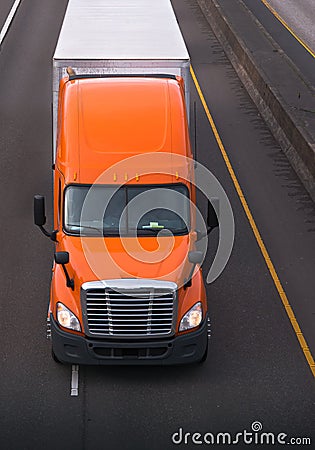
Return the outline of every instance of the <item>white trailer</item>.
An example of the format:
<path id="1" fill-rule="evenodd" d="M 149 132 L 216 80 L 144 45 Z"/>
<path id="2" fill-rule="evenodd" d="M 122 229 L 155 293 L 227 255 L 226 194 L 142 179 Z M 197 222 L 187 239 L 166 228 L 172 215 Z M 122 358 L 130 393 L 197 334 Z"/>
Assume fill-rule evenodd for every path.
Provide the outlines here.
<path id="1" fill-rule="evenodd" d="M 53 138 L 55 155 L 59 85 L 60 79 L 66 75 L 66 68 L 71 66 L 77 74 L 132 74 L 160 74 L 179 75 L 183 77 L 185 85 L 185 95 L 188 118 L 189 116 L 190 81 L 189 69 L 190 65 L 189 55 L 175 16 L 170 0 L 69 0 L 69 2 L 53 58 Z"/>

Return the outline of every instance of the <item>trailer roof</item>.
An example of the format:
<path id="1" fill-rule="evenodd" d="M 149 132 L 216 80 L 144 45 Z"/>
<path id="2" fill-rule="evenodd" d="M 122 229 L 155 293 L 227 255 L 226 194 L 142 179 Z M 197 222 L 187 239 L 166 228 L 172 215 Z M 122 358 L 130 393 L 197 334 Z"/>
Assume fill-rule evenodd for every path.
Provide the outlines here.
<path id="1" fill-rule="evenodd" d="M 119 60 L 133 59 L 138 60 L 146 59 L 153 60 L 189 60 L 189 56 L 172 8 L 170 0 L 69 0 L 68 6 L 53 59 L 58 59 Z"/>

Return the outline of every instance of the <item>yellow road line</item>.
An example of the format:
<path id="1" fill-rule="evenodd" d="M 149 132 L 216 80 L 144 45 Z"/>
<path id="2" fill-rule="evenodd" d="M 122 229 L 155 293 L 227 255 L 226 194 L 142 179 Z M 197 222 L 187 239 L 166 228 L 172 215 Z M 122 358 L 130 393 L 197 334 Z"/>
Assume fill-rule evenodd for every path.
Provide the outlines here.
<path id="1" fill-rule="evenodd" d="M 315 377 L 315 365 L 314 360 L 291 307 L 287 297 L 265 245 L 256 224 L 237 178 L 226 151 L 204 97 L 192 66 L 190 68 L 190 72 L 201 101 L 208 119 L 216 140 L 238 195 L 257 242 L 263 256 L 281 300 L 292 326 L 305 357 L 314 377 Z"/>
<path id="2" fill-rule="evenodd" d="M 309 46 L 300 38 L 297 35 L 292 29 L 285 21 L 269 3 L 265 0 L 261 0 L 261 1 L 269 10 L 280 22 L 291 34 L 312 56 L 314 58 L 315 58 L 315 54 Z"/>

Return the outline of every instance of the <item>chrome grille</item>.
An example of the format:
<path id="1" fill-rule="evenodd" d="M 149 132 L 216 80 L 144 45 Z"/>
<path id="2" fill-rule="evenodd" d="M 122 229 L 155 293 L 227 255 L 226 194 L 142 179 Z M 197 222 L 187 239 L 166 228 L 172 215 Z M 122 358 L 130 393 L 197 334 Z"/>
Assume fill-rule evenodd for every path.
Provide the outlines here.
<path id="1" fill-rule="evenodd" d="M 155 336 L 169 335 L 173 331 L 174 311 L 176 294 L 176 290 L 162 287 L 160 285 L 152 287 L 139 287 L 139 280 L 134 288 L 110 287 L 93 287 L 85 289 L 85 302 L 87 322 L 89 333 L 93 335 L 112 336 L 121 337 L 128 336 L 139 337 L 148 335 Z M 121 285 L 125 280 L 121 280 Z M 154 282 L 159 284 L 164 282 Z"/>

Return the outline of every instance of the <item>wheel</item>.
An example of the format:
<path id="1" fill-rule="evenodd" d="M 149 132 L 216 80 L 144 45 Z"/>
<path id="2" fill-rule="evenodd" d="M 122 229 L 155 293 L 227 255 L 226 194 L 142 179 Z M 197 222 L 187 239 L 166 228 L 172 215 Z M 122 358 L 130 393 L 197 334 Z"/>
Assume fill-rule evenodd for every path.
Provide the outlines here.
<path id="1" fill-rule="evenodd" d="M 61 361 L 58 359 L 53 350 L 53 348 L 51 348 L 51 354 L 53 359 L 56 363 L 61 364 Z"/>
<path id="2" fill-rule="evenodd" d="M 207 338 L 207 343 L 206 348 L 204 354 L 199 362 L 201 364 L 205 362 L 207 358 L 208 354 L 208 340 Z"/>

